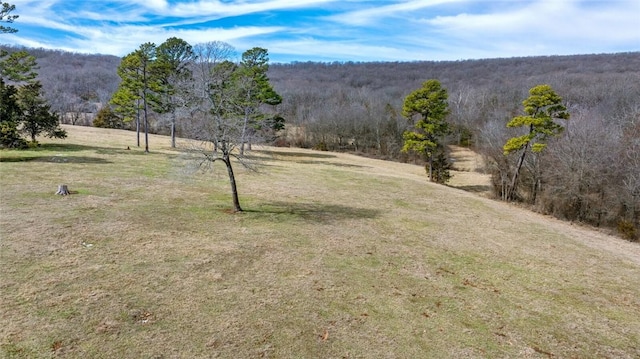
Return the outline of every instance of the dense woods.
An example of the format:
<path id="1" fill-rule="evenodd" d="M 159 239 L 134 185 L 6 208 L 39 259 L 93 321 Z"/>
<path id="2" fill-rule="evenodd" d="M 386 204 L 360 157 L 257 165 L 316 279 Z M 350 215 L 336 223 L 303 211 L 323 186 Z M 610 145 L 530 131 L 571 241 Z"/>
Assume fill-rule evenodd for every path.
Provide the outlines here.
<path id="1" fill-rule="evenodd" d="M 475 60 L 454 62 L 293 64 L 272 66 L 271 78 L 284 99 L 284 112 L 293 134 L 288 140 L 295 146 L 327 148 L 331 150 L 349 150 L 390 159 L 407 160 L 402 151 L 402 133 L 410 124 L 401 116 L 402 100 L 426 79 L 438 79 L 449 93 L 449 122 L 453 129 L 448 142 L 471 146 L 486 157 L 487 169 L 492 175 L 496 197 L 500 197 L 505 181 L 511 178 L 517 164 L 518 154 L 505 155 L 503 147 L 511 137 L 523 134 L 524 129 L 507 128 L 507 124 L 513 117 L 524 114 L 522 102 L 529 96 L 528 89 L 541 84 L 549 84 L 561 98 L 572 118 L 558 137 L 549 139 L 545 152 L 526 156 L 521 173 L 519 190 L 514 197 L 540 211 L 564 219 L 617 228 L 629 239 L 637 238 L 640 213 L 640 53 L 624 53 L 618 54 Z"/>
<path id="2" fill-rule="evenodd" d="M 46 97 L 51 105 L 53 111 L 61 115 L 63 123 L 90 126 L 94 117 L 103 105 L 107 103 L 116 89 L 120 80 L 116 71 L 121 59 L 115 56 L 101 55 L 89 55 L 39 49 L 28 49 L 29 53 L 37 58 L 39 78 L 45 90 Z"/>
<path id="3" fill-rule="evenodd" d="M 275 139 L 274 144 L 337 151 L 347 151 L 391 160 L 420 162 L 424 159 L 403 152 L 403 133 L 415 125 L 401 114 L 405 98 L 429 79 L 437 79 L 448 92 L 449 112 L 447 118 L 450 131 L 444 143 L 469 146 L 485 156 L 488 172 L 492 175 L 496 197 L 501 198 L 505 182 L 513 178 L 521 153 L 505 154 L 504 146 L 509 139 L 526 133 L 526 128 L 508 128 L 506 123 L 523 114 L 523 101 L 529 97 L 529 90 L 543 83 L 551 86 L 570 115 L 570 120 L 556 120 L 564 129 L 555 137 L 547 139 L 545 151 L 527 154 L 520 168 L 518 189 L 510 198 L 563 219 L 616 228 L 629 239 L 637 239 L 640 223 L 640 53 L 613 54 L 537 57 L 445 62 L 367 63 L 314 63 L 270 64 L 268 75 L 273 88 L 283 99 L 276 109 L 286 119 L 286 132 Z M 37 58 L 44 95 L 65 123 L 90 125 L 99 109 L 105 107 L 120 83 L 116 70 L 121 59 L 111 56 L 75 54 L 30 48 L 29 53 Z M 171 126 L 155 113 L 150 116 L 151 132 L 169 134 Z M 177 119 L 176 130 L 178 136 L 187 136 L 191 120 L 188 115 Z"/>

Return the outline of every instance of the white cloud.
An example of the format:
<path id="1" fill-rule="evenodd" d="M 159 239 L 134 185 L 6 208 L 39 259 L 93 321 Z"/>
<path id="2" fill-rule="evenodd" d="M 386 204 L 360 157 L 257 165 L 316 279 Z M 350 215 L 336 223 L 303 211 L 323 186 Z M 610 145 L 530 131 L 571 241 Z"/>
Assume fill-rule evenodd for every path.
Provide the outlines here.
<path id="1" fill-rule="evenodd" d="M 171 12 L 172 16 L 184 17 L 199 16 L 234 16 L 264 11 L 300 8 L 326 3 L 334 2 L 337 0 L 273 0 L 251 1 L 238 1 L 224 2 L 217 0 L 200 0 L 195 2 L 179 3 L 171 8 Z"/>
<path id="2" fill-rule="evenodd" d="M 273 41 L 269 43 L 268 48 L 270 53 L 278 54 L 293 58 L 317 58 L 323 61 L 343 61 L 347 59 L 351 61 L 371 61 L 371 59 L 376 59 L 376 61 L 398 61 L 416 56 L 416 51 L 381 45 L 371 45 L 355 42 L 339 42 L 323 41 L 309 38 L 292 41 Z"/>
<path id="3" fill-rule="evenodd" d="M 481 50 L 484 46 L 489 55 L 499 53 L 526 56 L 544 54 L 558 54 L 608 52 L 619 43 L 631 47 L 635 41 L 636 50 L 640 50 L 640 24 L 633 14 L 640 14 L 640 2 L 626 1 L 590 2 L 572 0 L 558 1 L 539 0 L 525 3 L 522 7 L 484 14 L 471 14 L 465 13 L 452 16 L 439 16 L 432 19 L 423 19 L 418 24 L 422 26 L 431 26 L 442 37 L 450 37 L 452 42 L 461 44 L 471 50 Z"/>
<path id="4" fill-rule="evenodd" d="M 179 2 L 164 0 L 103 0 L 97 1 L 61 0 L 14 0 L 20 17 L 16 23 L 20 33 L 2 35 L 2 42 L 32 47 L 57 48 L 81 52 L 116 54 L 121 56 L 134 50 L 144 42 L 160 43 L 170 36 L 180 37 L 193 44 L 215 40 L 227 42 L 241 50 L 255 46 L 267 47 L 274 58 L 340 60 L 367 61 L 437 60 L 628 51 L 640 51 L 640 0 L 526 0 L 502 2 L 475 0 L 268 0 L 192 0 Z M 263 22 L 271 12 L 308 8 L 307 18 L 270 26 L 208 27 L 207 22 L 225 17 L 258 14 Z M 336 15 L 311 18 L 314 10 L 330 11 Z M 295 25 L 304 20 L 307 25 Z"/>
<path id="5" fill-rule="evenodd" d="M 640 38 L 640 23 L 629 16 L 629 12 L 640 14 L 640 2 L 614 1 L 608 2 L 607 9 L 586 7 L 578 1 L 537 1 L 519 9 L 488 14 L 461 14 L 454 16 L 441 16 L 423 22 L 438 28 L 442 34 L 450 34 L 459 38 L 472 37 L 476 39 L 488 36 L 496 38 L 519 40 L 524 43 L 536 43 L 542 38 L 550 41 L 555 39 L 578 40 L 614 40 L 618 38 L 627 39 Z"/>
<path id="6" fill-rule="evenodd" d="M 415 11 L 444 4 L 462 2 L 466 0 L 434 0 L 430 1 L 418 0 L 403 0 L 394 4 L 370 7 L 360 10 L 351 11 L 336 15 L 330 16 L 327 19 L 344 24 L 360 26 L 375 24 L 382 18 L 387 18 L 396 17 L 405 14 L 415 13 Z"/>
<path id="7" fill-rule="evenodd" d="M 233 44 L 236 40 L 251 36 L 261 35 L 276 32 L 280 29 L 278 28 L 240 27 L 228 29 L 215 28 L 200 30 L 168 30 L 158 27 L 151 26 L 139 27 L 123 26 L 125 27 L 98 29 L 100 30 L 87 30 L 83 33 L 86 38 L 73 40 L 73 47 L 83 49 L 83 52 L 92 53 L 103 53 L 114 54 L 122 56 L 136 49 L 142 44 L 146 42 L 151 42 L 160 44 L 170 37 L 178 37 L 184 39 L 192 44 L 202 43 L 214 40 L 226 42 Z"/>
<path id="8" fill-rule="evenodd" d="M 168 6 L 168 4 L 166 0 L 136 0 L 138 1 L 133 1 L 134 3 L 147 8 L 153 10 L 157 12 L 161 12 L 167 10 Z"/>

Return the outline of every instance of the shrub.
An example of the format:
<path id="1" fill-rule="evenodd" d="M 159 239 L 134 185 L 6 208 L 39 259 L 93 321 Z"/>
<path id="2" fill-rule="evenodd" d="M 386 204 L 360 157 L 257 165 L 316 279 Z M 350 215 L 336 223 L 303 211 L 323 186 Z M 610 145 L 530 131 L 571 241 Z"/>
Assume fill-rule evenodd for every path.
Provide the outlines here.
<path id="1" fill-rule="evenodd" d="M 444 184 L 448 182 L 451 177 L 450 171 L 451 167 L 446 153 L 442 149 L 433 157 L 433 166 L 432 181 L 440 184 Z M 429 172 L 429 166 L 427 163 L 426 167 L 427 175 Z"/>
<path id="2" fill-rule="evenodd" d="M 618 221 L 617 227 L 618 231 L 623 237 L 624 238 L 630 241 L 634 242 L 638 241 L 638 230 L 634 224 L 630 221 L 628 221 L 623 219 Z"/>
<path id="3" fill-rule="evenodd" d="M 27 147 L 27 142 L 19 135 L 18 131 L 11 123 L 7 122 L 0 122 L 0 148 L 12 148 L 23 149 Z"/>
<path id="4" fill-rule="evenodd" d="M 106 106 L 101 109 L 97 114 L 93 122 L 94 127 L 105 128 L 124 129 L 124 124 L 123 120 L 119 117 L 112 111 L 110 107 Z"/>
<path id="5" fill-rule="evenodd" d="M 324 141 L 317 143 L 313 148 L 314 150 L 323 151 L 328 151 L 328 147 Z"/>

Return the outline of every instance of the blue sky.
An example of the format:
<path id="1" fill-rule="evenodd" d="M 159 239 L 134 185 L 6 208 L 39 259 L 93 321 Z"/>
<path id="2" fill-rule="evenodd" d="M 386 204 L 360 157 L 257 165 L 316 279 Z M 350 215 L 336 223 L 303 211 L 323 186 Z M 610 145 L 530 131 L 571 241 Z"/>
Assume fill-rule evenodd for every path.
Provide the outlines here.
<path id="1" fill-rule="evenodd" d="M 315 0 L 5 0 L 17 6 L 14 13 L 20 16 L 13 25 L 20 32 L 0 35 L 0 43 L 63 50 L 84 53 L 98 53 L 124 56 L 146 42 L 161 43 L 169 37 L 179 37 L 193 45 L 210 41 L 224 41 L 235 47 L 238 52 L 257 46 L 268 48 L 272 62 L 313 61 L 390 61 L 457 60 L 523 56 L 607 53 L 640 51 L 640 0 Z"/>

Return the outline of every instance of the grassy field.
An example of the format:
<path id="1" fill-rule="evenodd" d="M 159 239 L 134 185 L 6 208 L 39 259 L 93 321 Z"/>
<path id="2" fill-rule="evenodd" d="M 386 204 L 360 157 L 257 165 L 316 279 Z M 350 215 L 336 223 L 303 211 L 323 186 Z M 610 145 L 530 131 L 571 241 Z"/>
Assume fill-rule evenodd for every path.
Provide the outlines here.
<path id="1" fill-rule="evenodd" d="M 179 150 L 171 151 L 167 137 L 151 136 L 150 155 L 133 146 L 135 134 L 130 132 L 67 126 L 68 140 L 44 142 L 37 150 L 0 152 L 0 358 L 502 358 L 640 358 L 640 246 L 587 228 L 565 223 L 458 189 L 427 183 L 422 167 L 339 154 L 298 149 L 260 148 L 252 153 L 264 163 L 257 173 L 236 168 L 243 214 L 232 214 L 228 180 L 222 164 L 212 173 L 190 174 L 189 163 Z M 57 185 L 65 183 L 73 193 L 69 196 L 55 196 Z"/>

